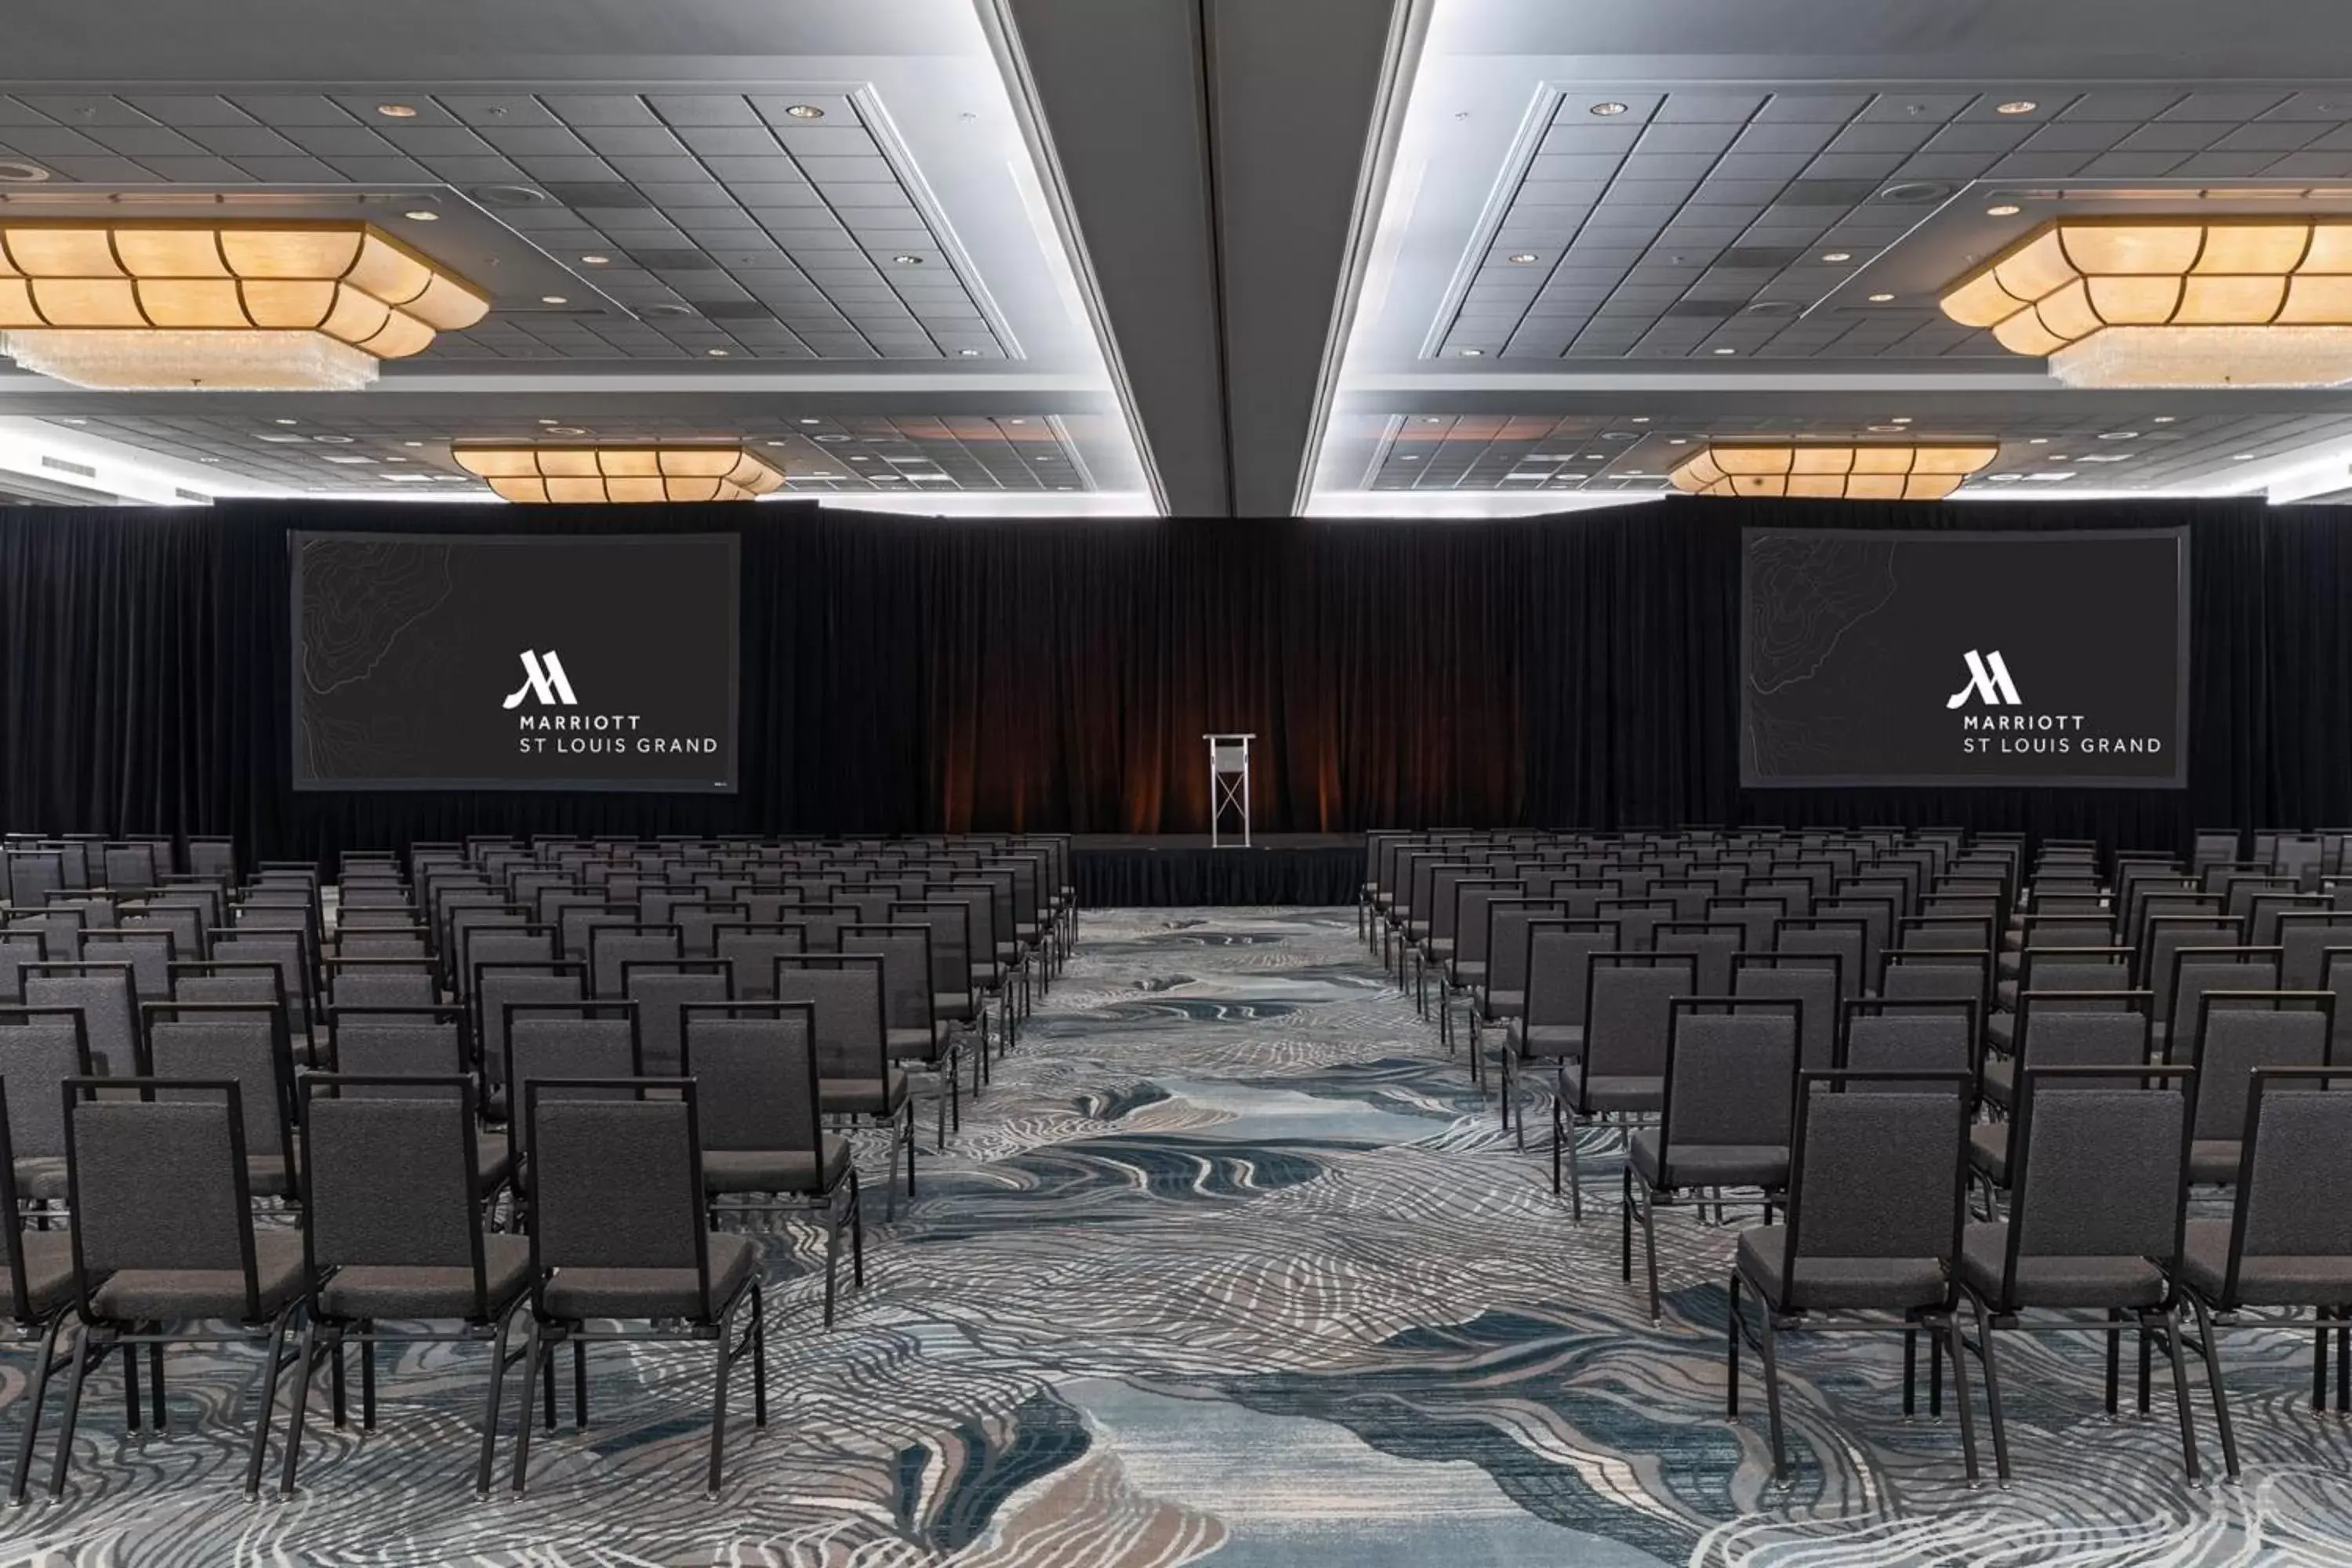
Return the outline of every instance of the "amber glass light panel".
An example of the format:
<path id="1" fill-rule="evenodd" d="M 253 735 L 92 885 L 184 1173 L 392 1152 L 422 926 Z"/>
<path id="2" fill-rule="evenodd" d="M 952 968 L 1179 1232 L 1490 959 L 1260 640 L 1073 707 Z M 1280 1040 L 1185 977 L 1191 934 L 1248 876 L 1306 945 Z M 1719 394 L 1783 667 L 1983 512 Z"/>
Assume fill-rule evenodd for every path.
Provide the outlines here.
<path id="1" fill-rule="evenodd" d="M 769 463 L 736 446 L 554 446 L 473 443 L 453 447 L 452 455 L 462 467 L 480 477 L 505 500 L 528 503 L 749 500 L 782 487 L 784 476 Z"/>
<path id="2" fill-rule="evenodd" d="M 1969 475 L 1982 469 L 1999 455 L 1998 445 L 1882 444 L 1839 446 L 1809 444 L 1797 445 L 1759 444 L 1711 445 L 1685 460 L 1668 477 L 1675 488 L 1690 494 L 1715 496 L 1814 497 L 1836 499 L 1936 500 L 1950 495 Z"/>

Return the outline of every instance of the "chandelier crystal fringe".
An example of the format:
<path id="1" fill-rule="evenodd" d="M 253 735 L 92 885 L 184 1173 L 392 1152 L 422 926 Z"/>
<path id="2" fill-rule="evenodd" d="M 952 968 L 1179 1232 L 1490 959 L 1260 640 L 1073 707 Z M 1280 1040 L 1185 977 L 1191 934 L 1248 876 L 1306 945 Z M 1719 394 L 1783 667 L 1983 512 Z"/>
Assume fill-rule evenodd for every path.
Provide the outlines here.
<path id="1" fill-rule="evenodd" d="M 540 503 L 748 500 L 781 488 L 785 477 L 776 468 L 738 446 L 578 445 L 565 446 L 482 444 L 456 445 L 451 454 L 463 468 L 487 480 L 500 497 L 513 502 Z"/>
<path id="2" fill-rule="evenodd" d="M 1668 477 L 1679 490 L 1696 495 L 1925 500 L 1947 498 L 1969 477 L 1997 458 L 2000 447 L 1990 443 L 1973 445 L 1885 444 L 1835 446 L 1807 444 L 1713 444 L 1680 463 Z"/>
<path id="3" fill-rule="evenodd" d="M 441 331 L 468 328 L 487 315 L 490 301 L 474 285 L 364 222 L 0 220 L 0 349 L 25 368 L 79 385 L 111 390 L 351 391 L 372 383 L 382 360 L 415 354 Z"/>
<path id="4" fill-rule="evenodd" d="M 2324 386 L 2352 381 L 2352 221 L 2255 217 L 2207 220 L 2065 218 L 2045 226 L 1948 289 L 1939 303 L 1955 322 L 1985 329 L 2014 353 L 2048 357 L 2053 375 L 2070 385 L 2100 387 Z"/>

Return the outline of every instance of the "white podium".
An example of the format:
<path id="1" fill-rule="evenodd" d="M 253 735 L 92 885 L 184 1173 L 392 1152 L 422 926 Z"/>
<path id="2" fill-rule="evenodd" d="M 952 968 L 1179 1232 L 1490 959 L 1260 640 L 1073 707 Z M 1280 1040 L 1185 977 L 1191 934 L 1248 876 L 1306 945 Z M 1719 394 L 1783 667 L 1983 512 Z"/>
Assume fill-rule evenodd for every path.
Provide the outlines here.
<path id="1" fill-rule="evenodd" d="M 1212 847 L 1251 847 L 1250 745 L 1255 733 L 1212 733 L 1203 736 L 1208 745 L 1212 795 Z M 1233 822 L 1237 817 L 1240 833 L 1238 847 L 1230 841 Z"/>

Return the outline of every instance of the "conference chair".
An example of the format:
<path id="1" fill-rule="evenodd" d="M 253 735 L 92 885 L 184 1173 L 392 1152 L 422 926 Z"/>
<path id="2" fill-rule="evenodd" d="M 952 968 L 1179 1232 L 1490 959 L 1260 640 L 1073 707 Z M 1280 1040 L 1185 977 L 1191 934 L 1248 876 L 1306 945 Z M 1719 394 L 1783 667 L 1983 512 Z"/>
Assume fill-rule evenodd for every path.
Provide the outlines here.
<path id="1" fill-rule="evenodd" d="M 1839 955 L 1832 953 L 1742 952 L 1733 958 L 1731 994 L 1739 1000 L 1789 998 L 1800 1003 L 1800 1066 L 1806 1070 L 1828 1070 L 1834 1067 L 1842 997 Z"/>
<path id="2" fill-rule="evenodd" d="M 47 946 L 45 935 L 39 931 L 0 925 L 0 1004 L 22 999 L 22 972 L 26 966 L 38 964 L 46 961 Z"/>
<path id="3" fill-rule="evenodd" d="M 1696 994 L 1696 958 L 1689 953 L 1622 952 L 1591 954 L 1585 1038 L 1580 1056 L 1563 1060 L 1558 1070 L 1559 1091 L 1553 1106 L 1553 1191 L 1559 1194 L 1564 1145 L 1572 1218 L 1581 1221 L 1581 1186 L 1577 1143 L 1587 1118 L 1614 1115 L 1622 1120 L 1657 1114 L 1662 1107 L 1670 1000 Z"/>
<path id="4" fill-rule="evenodd" d="M 2104 1332 L 2107 1350 L 2106 1411 L 2116 1412 L 2121 1327 L 2126 1317 L 2137 1326 L 2144 1349 L 2161 1343 L 2171 1361 L 2185 1470 L 2192 1483 L 2200 1478 L 2173 1280 L 2179 1277 L 2192 1127 L 2188 1100 L 2195 1069 L 2137 1065 L 2125 1068 L 2054 1067 L 2021 1073 L 2009 1216 L 1967 1226 L 1959 1261 L 1959 1281 L 1970 1301 L 1977 1335 L 1967 1342 L 1982 1363 L 1998 1478 L 2011 1479 L 1996 1349 L 1997 1335 L 2008 1332 Z M 2147 1362 L 2142 1359 L 2141 1409 L 2147 1409 Z"/>
<path id="5" fill-rule="evenodd" d="M 930 982 L 930 929 L 923 925 L 883 923 L 844 928 L 840 941 L 844 954 L 871 954 L 882 959 L 886 1049 L 892 1063 L 910 1073 L 924 1073 L 932 1078 L 938 1121 L 937 1146 L 943 1150 L 950 1121 L 960 1131 L 960 1081 L 956 1069 L 961 1056 L 963 1031 L 934 1015 Z"/>
<path id="6" fill-rule="evenodd" d="M 136 1059 L 139 1033 L 138 999 L 129 964 L 86 965 L 76 963 L 47 962 L 25 966 L 21 972 L 21 994 L 25 1005 L 47 1008 L 73 1007 L 81 1010 L 89 1051 L 99 1072 L 128 1072 Z"/>
<path id="7" fill-rule="evenodd" d="M 889 1060 L 886 1031 L 882 958 L 878 955 L 833 953 L 780 957 L 773 984 L 777 1001 L 808 1003 L 813 1008 L 820 1083 L 819 1104 L 825 1114 L 852 1126 L 861 1117 L 888 1131 L 890 1140 L 886 1173 L 886 1219 L 895 1218 L 897 1166 L 903 1149 L 909 1198 L 915 1194 L 914 1108 L 907 1072 Z"/>
<path id="8" fill-rule="evenodd" d="M 2207 991 L 2200 999 L 2199 1015 L 2187 1049 L 2175 1041 L 2167 1060 L 2196 1068 L 2191 1099 L 2192 1136 L 2188 1177 L 2191 1184 L 2229 1184 L 2238 1176 L 2251 1075 L 2261 1069 L 2320 1068 L 2332 1065 L 2332 1041 L 2336 997 L 2330 992 L 2248 991 Z"/>
<path id="9" fill-rule="evenodd" d="M 1621 1276 L 1631 1282 L 1633 1234 L 1637 1224 L 1643 1235 L 1651 1320 L 1662 1323 L 1655 1226 L 1658 1209 L 1684 1205 L 1695 1195 L 1713 1192 L 1720 1220 L 1723 1189 L 1755 1189 L 1762 1194 L 1766 1223 L 1788 1181 L 1791 1113 L 1796 1079 L 1801 1068 L 1801 1002 L 1792 998 L 1740 998 L 1719 994 L 1675 997 L 1669 1002 L 1661 1110 L 1656 1124 L 1632 1132 L 1622 1178 Z"/>
<path id="10" fill-rule="evenodd" d="M 699 1085 L 703 1118 L 700 1130 L 706 1202 L 714 1223 L 722 1214 L 788 1212 L 812 1216 L 826 1237 L 824 1323 L 835 1323 L 841 1233 L 850 1232 L 854 1284 L 864 1287 L 860 1184 L 848 1141 L 824 1130 L 814 1004 L 772 1002 L 689 1005 L 685 1016 L 685 1074 Z"/>
<path id="11" fill-rule="evenodd" d="M 546 1426 L 555 1427 L 553 1351 L 567 1341 L 573 1346 L 576 1418 L 584 1426 L 585 1346 L 593 1342 L 689 1342 L 714 1344 L 715 1366 L 707 1496 L 716 1499 L 722 1476 L 729 1379 L 736 1363 L 748 1353 L 751 1361 L 755 1425 L 767 1424 L 764 1314 L 758 1251 L 751 1237 L 709 1229 L 699 1121 L 700 1096 L 693 1079 L 623 1077 L 570 1084 L 526 1083 L 521 1114 L 538 1168 L 530 1247 L 531 1316 L 523 1388 L 543 1383 Z M 513 1491 L 526 1490 L 532 1426 L 526 1409 L 514 1450 Z M 635 1331 L 595 1327 L 612 1320 L 646 1323 Z"/>
<path id="12" fill-rule="evenodd" d="M 342 1092 L 363 1098 L 388 1097 L 399 1091 L 385 1084 L 419 1079 L 418 1095 L 446 1098 L 429 1085 L 453 1076 L 462 1076 L 475 1086 L 477 1112 L 486 1111 L 478 1059 L 470 1030 L 471 1015 L 460 1005 L 442 1005 L 425 1008 L 336 1008 L 329 1012 L 333 1048 L 330 1070 L 347 1079 L 367 1081 Z M 511 1177 L 511 1153 L 506 1134 L 478 1122 L 475 1131 L 480 1198 L 487 1205 Z"/>
<path id="13" fill-rule="evenodd" d="M 505 1373 L 523 1353 L 509 1344 L 511 1324 L 529 1294 L 530 1242 L 486 1230 L 479 1217 L 480 1171 L 473 1081 L 464 1073 L 440 1077 L 313 1074 L 301 1084 L 301 1163 L 304 1183 L 303 1285 L 309 1317 L 297 1359 L 278 1494 L 294 1491 L 312 1376 L 322 1357 L 334 1370 L 333 1424 L 344 1425 L 341 1368 L 346 1343 L 361 1348 L 362 1429 L 376 1426 L 375 1349 L 379 1343 L 488 1343 L 491 1352 L 476 1479 L 478 1498 L 490 1489 Z"/>
<path id="14" fill-rule="evenodd" d="M 94 1077 L 84 1010 L 78 1006 L 34 1006 L 0 1005 L 0 1082 L 16 1086 L 16 1095 L 9 1103 L 8 1128 L 13 1152 L 9 1172 L 18 1202 L 37 1205 L 36 1223 L 46 1226 L 67 1198 L 66 1135 L 55 1089 L 68 1079 Z M 116 1064 L 128 1068 L 133 1063 L 126 1058 Z"/>
<path id="15" fill-rule="evenodd" d="M 130 1407 L 138 1405 L 136 1352 L 148 1346 L 154 1373 L 154 1425 L 164 1424 L 162 1351 L 167 1344 L 258 1342 L 265 1346 L 244 1486 L 248 1500 L 257 1494 L 278 1381 L 289 1360 L 287 1331 L 303 1302 L 303 1243 L 298 1231 L 254 1222 L 240 1089 L 233 1080 L 74 1078 L 61 1085 L 66 1132 L 75 1300 L 84 1327 L 71 1371 L 50 1479 L 51 1498 L 63 1496 L 87 1377 L 110 1354 L 120 1353 Z"/>
<path id="16" fill-rule="evenodd" d="M 17 1342 L 35 1343 L 35 1359 L 18 1403 L 20 1429 L 8 1494 L 12 1508 L 24 1504 L 47 1386 L 53 1374 L 68 1363 L 56 1350 L 73 1295 L 71 1239 L 58 1231 L 26 1231 L 15 1173 L 17 1152 L 12 1136 L 20 1101 L 32 1098 L 50 1099 L 50 1085 L 0 1073 L 0 1260 L 6 1268 L 7 1311 Z M 6 1092 L 10 1081 L 18 1085 L 15 1100 Z"/>
<path id="17" fill-rule="evenodd" d="M 135 1073 L 145 1079 L 236 1082 L 244 1120 L 241 1140 L 247 1152 L 247 1184 L 252 1194 L 299 1206 L 299 1181 L 293 1137 L 295 1076 L 290 1047 L 279 1019 L 241 1005 L 168 1002 L 142 1005 L 142 1030 Z"/>
<path id="18" fill-rule="evenodd" d="M 1524 1110 L 1518 1084 L 1523 1068 L 1549 1066 L 1553 1070 L 1581 1053 L 1589 1007 L 1590 984 L 1594 955 L 1618 951 L 1619 937 L 1615 922 L 1544 916 L 1525 921 L 1521 965 L 1526 974 L 1525 1002 L 1518 1016 L 1505 1020 L 1501 1095 L 1503 1126 L 1516 1129 L 1517 1147 L 1524 1148 Z M 1477 1053 L 1473 1053 L 1474 1070 L 1480 1066 Z"/>
<path id="19" fill-rule="evenodd" d="M 1789 1331 L 1901 1331 L 1905 1339 L 1905 1414 L 1914 1409 L 1916 1338 L 1923 1330 L 1931 1335 L 1931 1413 L 1939 1407 L 1941 1355 L 1951 1356 L 1966 1475 L 1972 1483 L 1978 1475 L 1977 1450 L 1956 1307 L 1963 1228 L 1969 1084 L 1962 1073 L 1829 1071 L 1798 1075 L 1785 1223 L 1746 1229 L 1739 1237 L 1728 1284 L 1727 1415 L 1738 1418 L 1741 1342 L 1754 1344 L 1762 1362 L 1775 1479 L 1788 1479 L 1777 1342 Z M 1751 1334 L 1740 1302 L 1743 1284 L 1757 1299 L 1759 1327 Z"/>
<path id="20" fill-rule="evenodd" d="M 734 995 L 731 963 L 710 959 L 624 960 L 621 965 L 623 994 L 637 1005 L 644 1073 L 647 1076 L 677 1076 L 682 1045 L 682 1010 L 687 1005 L 730 1001 Z"/>

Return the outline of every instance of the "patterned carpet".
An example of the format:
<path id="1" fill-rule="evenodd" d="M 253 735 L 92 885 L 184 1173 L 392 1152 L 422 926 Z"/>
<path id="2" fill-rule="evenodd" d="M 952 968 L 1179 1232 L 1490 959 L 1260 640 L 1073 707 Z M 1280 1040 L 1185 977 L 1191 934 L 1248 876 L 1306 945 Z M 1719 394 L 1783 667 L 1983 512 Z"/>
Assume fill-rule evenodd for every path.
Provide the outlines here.
<path id="1" fill-rule="evenodd" d="M 169 1434 L 126 1440 L 115 1373 L 96 1383 L 65 1502 L 36 1505 L 0 1526 L 0 1563 L 361 1564 L 966 1564 L 989 1568 L 1138 1568 L 1207 1560 L 1223 1568 L 1701 1564 L 2352 1563 L 2352 1440 L 2341 1422 L 2310 1415 L 2302 1342 L 2240 1335 L 2226 1349 L 2248 1468 L 2239 1486 L 2185 1485 L 2168 1395 L 2147 1420 L 2099 1415 L 2099 1352 L 2089 1341 L 2003 1341 L 2017 1485 L 1965 1489 L 1952 1421 L 1900 1417 L 1898 1343 L 1886 1336 L 1803 1337 L 1785 1350 L 1794 1479 L 1772 1486 L 1757 1384 L 1739 1424 L 1722 1418 L 1724 1276 L 1733 1235 L 1681 1211 L 1662 1218 L 1663 1328 L 1617 1275 L 1614 1149 L 1596 1139 L 1587 1222 L 1576 1228 L 1549 1194 L 1543 1154 L 1516 1152 L 1456 1063 L 1362 956 L 1349 912 L 1213 910 L 1093 913 L 1080 952 L 945 1156 L 924 1155 L 918 1202 L 869 1232 L 869 1284 L 822 1333 L 808 1235 L 770 1237 L 772 1424 L 755 1435 L 742 1381 L 722 1500 L 702 1499 L 708 1355 L 665 1347 L 604 1348 L 594 1356 L 591 1427 L 543 1438 L 527 1499 L 472 1500 L 468 1468 L 484 1355 L 479 1347 L 415 1347 L 387 1366 L 377 1432 L 312 1427 L 298 1496 L 249 1506 L 237 1495 L 254 1352 L 175 1352 Z M 2200 1381 L 2198 1415 L 2210 1465 L 2220 1461 Z M 0 1366 L 9 1401 L 22 1390 L 22 1355 Z"/>

